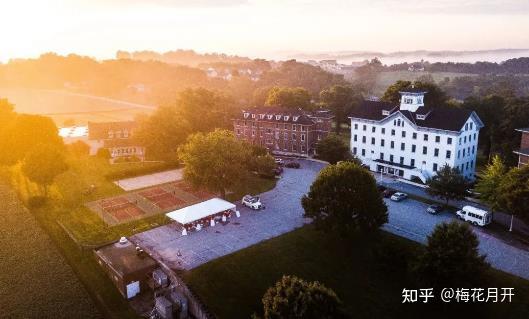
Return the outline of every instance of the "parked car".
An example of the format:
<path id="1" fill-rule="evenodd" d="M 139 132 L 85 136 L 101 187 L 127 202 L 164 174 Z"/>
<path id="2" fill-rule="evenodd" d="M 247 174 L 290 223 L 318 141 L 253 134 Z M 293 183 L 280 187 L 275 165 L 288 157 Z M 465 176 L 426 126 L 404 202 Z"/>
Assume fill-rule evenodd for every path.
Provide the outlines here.
<path id="1" fill-rule="evenodd" d="M 285 167 L 289 168 L 293 168 L 298 169 L 300 168 L 300 163 L 296 161 L 291 161 L 287 163 L 286 162 Z"/>
<path id="2" fill-rule="evenodd" d="M 260 198 L 258 196 L 246 195 L 242 198 L 241 203 L 242 205 L 250 208 L 255 210 L 259 210 L 264 208 L 264 205 L 260 202 Z"/>
<path id="3" fill-rule="evenodd" d="M 280 166 L 283 166 L 284 162 L 282 158 L 275 158 L 275 163 Z"/>
<path id="4" fill-rule="evenodd" d="M 472 206 L 464 206 L 462 209 L 456 212 L 456 216 L 460 219 L 469 222 L 474 225 L 485 226 L 492 222 L 492 213 Z"/>
<path id="5" fill-rule="evenodd" d="M 399 202 L 406 199 L 408 196 L 407 194 L 399 192 L 396 192 L 389 198 L 393 201 Z"/>
<path id="6" fill-rule="evenodd" d="M 379 192 L 384 193 L 387 189 L 388 188 L 380 184 L 377 184 L 377 188 Z"/>
<path id="7" fill-rule="evenodd" d="M 278 165 L 273 171 L 276 176 L 281 175 L 283 171 L 283 168 L 282 167 Z"/>
<path id="8" fill-rule="evenodd" d="M 389 189 L 385 189 L 382 194 L 383 194 L 383 197 L 388 198 L 390 198 L 394 193 L 395 195 L 396 191 Z"/>
<path id="9" fill-rule="evenodd" d="M 429 206 L 428 205 L 427 212 L 434 215 L 440 213 L 442 210 L 442 206 L 437 204 L 433 204 Z"/>

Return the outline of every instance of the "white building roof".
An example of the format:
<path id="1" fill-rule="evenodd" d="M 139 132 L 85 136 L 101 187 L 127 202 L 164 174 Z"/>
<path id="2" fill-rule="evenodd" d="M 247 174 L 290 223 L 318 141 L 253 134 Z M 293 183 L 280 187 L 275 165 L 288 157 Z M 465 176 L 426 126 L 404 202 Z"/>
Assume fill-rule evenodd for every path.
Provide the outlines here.
<path id="1" fill-rule="evenodd" d="M 228 210 L 235 210 L 236 206 L 228 201 L 223 200 L 219 198 L 213 198 L 206 201 L 196 204 L 182 208 L 166 214 L 167 217 L 181 224 L 187 224 L 218 213 Z"/>

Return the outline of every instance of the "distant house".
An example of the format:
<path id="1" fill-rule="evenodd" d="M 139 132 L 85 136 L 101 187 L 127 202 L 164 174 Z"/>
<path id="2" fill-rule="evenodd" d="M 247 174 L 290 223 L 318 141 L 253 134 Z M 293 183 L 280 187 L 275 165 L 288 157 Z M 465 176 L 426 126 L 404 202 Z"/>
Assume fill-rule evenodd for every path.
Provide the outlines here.
<path id="1" fill-rule="evenodd" d="M 314 154 L 316 143 L 327 136 L 330 133 L 333 116 L 331 112 L 325 109 L 321 109 L 311 112 L 299 109 L 276 107 L 260 107 L 256 108 L 250 108 L 243 110 L 238 117 L 233 120 L 235 136 L 239 139 L 245 140 L 255 145 L 259 145 L 264 147 L 274 154 L 283 155 L 292 155 L 305 157 Z"/>
<path id="2" fill-rule="evenodd" d="M 408 67 L 408 71 L 415 72 L 424 72 L 425 70 L 423 63 L 413 63 Z"/>
<path id="3" fill-rule="evenodd" d="M 527 128 L 523 128 L 515 130 L 522 133 L 520 149 L 513 152 L 519 156 L 519 157 L 518 167 L 529 164 L 529 127 Z"/>
<path id="4" fill-rule="evenodd" d="M 112 160 L 115 160 L 119 158 L 130 158 L 135 157 L 141 160 L 145 160 L 145 147 L 140 145 L 132 138 L 137 127 L 137 123 L 134 121 L 122 121 L 118 122 L 88 122 L 88 143 L 90 146 L 90 155 L 96 155 L 100 149 L 108 149 Z"/>

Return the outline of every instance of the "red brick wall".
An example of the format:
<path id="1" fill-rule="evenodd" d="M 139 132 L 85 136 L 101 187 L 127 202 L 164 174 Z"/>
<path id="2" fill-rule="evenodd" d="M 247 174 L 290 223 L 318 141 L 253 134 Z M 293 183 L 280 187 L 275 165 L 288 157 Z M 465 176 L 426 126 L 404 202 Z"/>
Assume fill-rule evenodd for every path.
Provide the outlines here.
<path id="1" fill-rule="evenodd" d="M 525 165 L 529 164 L 529 156 L 519 155 L 519 161 L 520 165 L 518 166 Z"/>
<path id="2" fill-rule="evenodd" d="M 529 133 L 525 132 L 523 132 L 522 135 L 521 144 L 520 148 L 523 149 L 528 149 L 529 147 Z"/>

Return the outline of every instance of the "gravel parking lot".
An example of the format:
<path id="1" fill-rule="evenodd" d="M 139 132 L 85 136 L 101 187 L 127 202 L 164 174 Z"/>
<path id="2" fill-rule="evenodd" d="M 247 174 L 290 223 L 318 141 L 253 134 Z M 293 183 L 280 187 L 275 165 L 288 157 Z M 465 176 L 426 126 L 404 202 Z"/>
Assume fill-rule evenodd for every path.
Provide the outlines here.
<path id="1" fill-rule="evenodd" d="M 395 202 L 385 199 L 389 209 L 389 222 L 382 227 L 388 231 L 403 237 L 425 244 L 427 240 L 427 236 L 431 233 L 437 224 L 454 220 L 459 220 L 451 213 L 447 212 L 443 212 L 437 215 L 431 215 L 426 212 L 427 205 L 416 200 L 408 199 L 401 202 Z M 480 243 L 479 249 L 481 253 L 487 255 L 487 260 L 493 267 L 529 280 L 529 250 L 522 247 L 516 247 L 495 236 L 485 228 L 477 226 L 472 226 L 474 233 L 478 236 Z"/>
<path id="2" fill-rule="evenodd" d="M 304 218 L 300 200 L 310 187 L 317 174 L 325 165 L 320 163 L 300 159 L 301 169 L 286 169 L 274 189 L 261 195 L 262 202 L 266 205 L 266 209 L 261 211 L 253 211 L 236 203 L 241 214 L 240 218 L 234 218 L 226 225 L 218 225 L 183 237 L 175 224 L 165 225 L 136 235 L 130 238 L 153 256 L 163 261 L 173 269 L 191 269 L 209 261 L 250 246 L 267 239 L 275 237 L 299 227 L 311 221 Z M 447 221 L 456 220 L 453 214 L 446 212 L 436 215 L 431 215 L 426 212 L 427 204 L 411 199 L 396 203 L 386 199 L 389 210 L 389 222 L 383 226 L 383 229 L 403 237 L 425 244 L 428 236 L 437 224 Z M 487 260 L 493 267 L 529 280 L 529 249 L 522 247 L 516 247 L 495 236 L 485 228 L 472 227 L 480 241 L 480 252 L 487 255 Z"/>
<path id="3" fill-rule="evenodd" d="M 299 227 L 310 221 L 302 217 L 303 213 L 300 200 L 303 195 L 308 192 L 309 188 L 319 171 L 324 167 L 322 163 L 304 160 L 300 160 L 301 169 L 293 169 L 285 168 L 282 177 L 273 190 L 260 195 L 262 201 L 267 209 L 259 211 L 253 211 L 236 203 L 241 215 L 240 219 L 233 217 L 228 224 L 224 225 L 219 224 L 212 228 L 206 228 L 199 232 L 192 233 L 183 237 L 175 224 L 165 225 L 133 236 L 131 240 L 139 245 L 151 255 L 163 261 L 173 269 L 191 269 L 209 261 L 255 244 L 261 241 L 275 237 Z"/>

